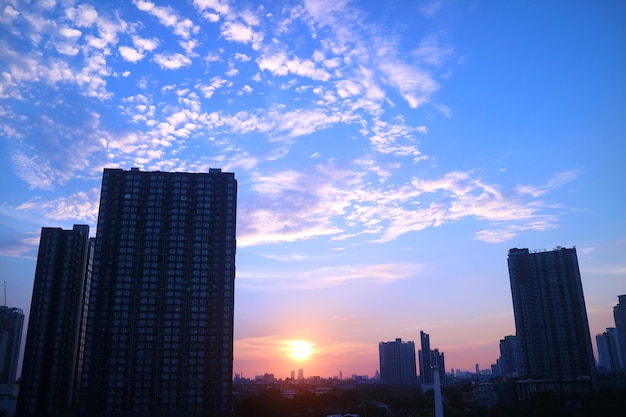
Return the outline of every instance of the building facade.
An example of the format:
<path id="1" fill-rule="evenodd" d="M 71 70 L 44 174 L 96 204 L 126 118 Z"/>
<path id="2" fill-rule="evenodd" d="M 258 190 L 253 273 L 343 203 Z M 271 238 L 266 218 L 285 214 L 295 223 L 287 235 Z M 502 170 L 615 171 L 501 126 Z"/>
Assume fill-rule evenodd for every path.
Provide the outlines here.
<path id="1" fill-rule="evenodd" d="M 430 345 L 429 335 L 422 331 L 420 331 L 420 340 L 421 348 L 418 353 L 419 359 L 420 380 L 421 384 L 426 385 L 433 385 L 433 380 L 432 365 L 433 367 Z"/>
<path id="2" fill-rule="evenodd" d="M 430 340 L 429 335 L 422 331 L 420 331 L 420 336 L 421 348 L 418 352 L 418 358 L 420 374 L 420 382 L 424 385 L 429 386 L 434 384 L 434 378 L 433 369 L 436 367 L 440 376 L 440 380 L 444 382 L 445 376 L 445 355 L 437 349 L 430 349 Z"/>
<path id="3" fill-rule="evenodd" d="M 619 339 L 619 347 L 621 354 L 620 354 L 622 361 L 623 367 L 626 368 L 626 295 L 618 295 L 618 304 L 614 308 L 614 318 L 617 338 Z"/>
<path id="4" fill-rule="evenodd" d="M 500 356 L 498 363 L 498 370 L 500 375 L 511 377 L 516 377 L 520 375 L 520 353 L 518 340 L 516 336 L 509 335 L 501 339 L 499 344 Z"/>
<path id="5" fill-rule="evenodd" d="M 0 385 L 7 385 L 14 384 L 16 380 L 16 375 L 20 351 L 24 320 L 24 314 L 22 309 L 5 306 L 0 306 Z"/>
<path id="6" fill-rule="evenodd" d="M 76 390 L 80 380 L 82 349 L 84 338 L 84 320 L 87 309 L 86 296 L 89 287 L 91 250 L 88 225 L 74 225 L 73 229 L 65 230 L 58 228 L 42 228 L 34 282 L 17 408 L 17 414 L 21 416 L 36 415 L 44 415 L 73 410 L 77 402 Z"/>
<path id="7" fill-rule="evenodd" d="M 415 349 L 415 345 L 413 341 L 402 342 L 401 338 L 397 338 L 394 342 L 379 342 L 379 354 L 381 382 L 385 384 L 402 385 L 413 385 L 418 383 L 417 375 Z"/>
<path id="8" fill-rule="evenodd" d="M 595 365 L 583 292 L 577 257 L 575 248 L 563 248 L 559 247 L 554 250 L 542 252 L 531 252 L 527 249 L 510 249 L 508 256 L 508 264 L 516 329 L 520 352 L 522 377 L 562 381 L 587 379 L 593 383 L 595 374 Z"/>
<path id="9" fill-rule="evenodd" d="M 598 368 L 605 371 L 617 371 L 623 369 L 624 365 L 619 336 L 616 328 L 606 328 L 604 333 L 596 335 L 596 343 L 598 351 L 599 360 L 598 361 Z"/>
<path id="10" fill-rule="evenodd" d="M 233 321 L 236 240 L 235 236 L 237 183 L 233 174 L 212 168 L 206 173 L 143 172 L 135 168 L 128 170 L 104 169 L 97 228 L 80 400 L 80 410 L 86 415 L 126 416 L 137 414 L 191 416 L 203 415 L 222 416 L 230 415 L 232 408 Z"/>

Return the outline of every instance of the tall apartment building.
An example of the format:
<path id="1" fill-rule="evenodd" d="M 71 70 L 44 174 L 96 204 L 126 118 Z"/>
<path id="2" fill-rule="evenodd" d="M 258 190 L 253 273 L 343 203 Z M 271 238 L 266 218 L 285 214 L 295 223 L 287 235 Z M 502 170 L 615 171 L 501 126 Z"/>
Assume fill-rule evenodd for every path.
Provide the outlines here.
<path id="1" fill-rule="evenodd" d="M 443 381 L 445 377 L 445 357 L 443 352 L 439 352 L 439 349 L 430 349 L 430 340 L 429 335 L 422 331 L 420 331 L 420 336 L 421 348 L 418 353 L 418 357 L 420 373 L 420 382 L 424 385 L 428 386 L 434 384 L 434 379 L 433 368 L 437 367 L 440 376 L 440 380 Z"/>
<path id="2" fill-rule="evenodd" d="M 86 415 L 125 416 L 139 414 L 169 416 L 230 415 L 232 408 L 233 319 L 236 239 L 235 241 L 237 183 L 233 174 L 212 168 L 206 173 L 143 172 L 135 168 L 128 171 L 117 169 L 104 169 L 97 229 L 79 409 Z"/>
<path id="3" fill-rule="evenodd" d="M 380 373 L 382 383 L 386 384 L 403 385 L 412 385 L 418 383 L 416 366 L 415 345 L 413 341 L 402 342 L 401 338 L 397 338 L 394 342 L 379 342 L 379 349 Z"/>
<path id="4" fill-rule="evenodd" d="M 624 365 L 619 336 L 616 328 L 606 328 L 606 331 L 601 334 L 596 335 L 596 343 L 598 351 L 598 367 L 603 370 L 608 371 L 616 371 L 624 369 Z"/>
<path id="5" fill-rule="evenodd" d="M 91 257 L 89 233 L 89 225 L 74 225 L 72 230 L 64 230 L 60 228 L 42 228 L 34 282 L 21 379 L 16 413 L 21 416 L 36 415 L 45 415 L 71 410 L 76 404 L 76 390 L 79 383 L 84 335 L 84 321 L 87 308 L 86 297 L 89 286 Z"/>
<path id="6" fill-rule="evenodd" d="M 434 380 L 433 381 L 432 365 L 433 367 L 430 345 L 429 335 L 422 331 L 420 331 L 420 340 L 421 348 L 418 353 L 419 360 L 420 378 L 420 382 L 424 385 L 432 385 Z"/>
<path id="7" fill-rule="evenodd" d="M 20 352 L 24 319 L 24 314 L 22 310 L 18 308 L 13 308 L 6 306 L 0 306 L 0 385 L 5 385 L 14 384 L 16 380 L 16 374 Z"/>
<path id="8" fill-rule="evenodd" d="M 518 340 L 517 336 L 509 335 L 501 339 L 499 344 L 500 356 L 498 363 L 499 367 L 498 372 L 499 370 L 500 375 L 511 377 L 515 377 L 520 375 L 520 353 Z"/>
<path id="9" fill-rule="evenodd" d="M 618 295 L 618 304 L 614 308 L 614 315 L 615 327 L 617 330 L 617 337 L 619 338 L 619 342 L 621 354 L 623 365 L 626 369 L 626 295 Z"/>
<path id="10" fill-rule="evenodd" d="M 575 248 L 565 248 L 559 247 L 555 250 L 542 252 L 531 252 L 527 249 L 510 249 L 508 256 L 508 263 L 516 329 L 520 350 L 522 375 L 527 377 L 563 381 L 587 380 L 594 381 L 595 367 L 585 304 L 578 262 Z"/>

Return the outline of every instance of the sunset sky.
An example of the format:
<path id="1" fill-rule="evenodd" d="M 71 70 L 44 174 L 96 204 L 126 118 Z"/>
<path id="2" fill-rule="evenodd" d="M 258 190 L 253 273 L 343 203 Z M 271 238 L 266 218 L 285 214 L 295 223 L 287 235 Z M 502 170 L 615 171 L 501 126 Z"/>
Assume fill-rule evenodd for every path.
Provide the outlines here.
<path id="1" fill-rule="evenodd" d="M 550 249 L 561 246 L 577 248 L 592 336 L 613 325 L 612 308 L 626 291 L 626 1 L 586 1 L 346 1 L 342 0 L 264 1 L 189 0 L 179 1 L 1 0 L 0 11 L 0 276 L 6 283 L 8 305 L 29 310 L 41 226 L 71 228 L 74 223 L 95 225 L 103 168 L 204 172 L 213 166 L 234 173 L 238 181 L 237 261 L 234 370 L 249 378 L 269 371 L 282 379 L 302 367 L 305 376 L 372 375 L 378 368 L 378 342 L 398 339 L 418 341 L 420 329 L 430 334 L 431 346 L 445 352 L 447 369 L 487 368 L 499 357 L 498 340 L 515 332 L 506 257 L 509 248 Z"/>

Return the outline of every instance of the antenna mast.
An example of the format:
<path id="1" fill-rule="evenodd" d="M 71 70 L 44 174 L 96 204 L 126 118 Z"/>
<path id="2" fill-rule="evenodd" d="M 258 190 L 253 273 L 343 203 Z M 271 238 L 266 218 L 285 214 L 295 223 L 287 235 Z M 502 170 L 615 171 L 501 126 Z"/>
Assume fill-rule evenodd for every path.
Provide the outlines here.
<path id="1" fill-rule="evenodd" d="M 6 281 L 4 281 L 4 306 L 7 306 L 7 302 L 6 289 Z"/>

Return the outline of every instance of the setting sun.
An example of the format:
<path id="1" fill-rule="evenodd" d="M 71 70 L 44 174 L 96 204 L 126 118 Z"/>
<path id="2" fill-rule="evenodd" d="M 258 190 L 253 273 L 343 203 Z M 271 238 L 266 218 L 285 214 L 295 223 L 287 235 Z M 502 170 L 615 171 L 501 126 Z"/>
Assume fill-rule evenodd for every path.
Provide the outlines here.
<path id="1" fill-rule="evenodd" d="M 313 351 L 313 344 L 307 341 L 303 340 L 292 340 L 288 342 L 288 349 L 289 357 L 297 361 L 303 361 L 309 359 Z"/>

